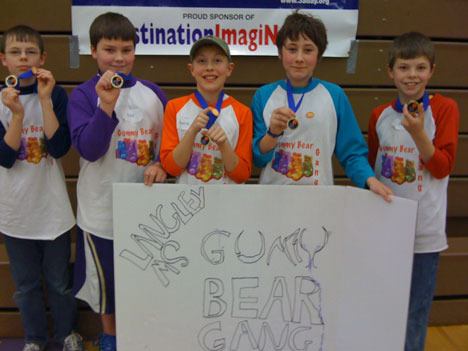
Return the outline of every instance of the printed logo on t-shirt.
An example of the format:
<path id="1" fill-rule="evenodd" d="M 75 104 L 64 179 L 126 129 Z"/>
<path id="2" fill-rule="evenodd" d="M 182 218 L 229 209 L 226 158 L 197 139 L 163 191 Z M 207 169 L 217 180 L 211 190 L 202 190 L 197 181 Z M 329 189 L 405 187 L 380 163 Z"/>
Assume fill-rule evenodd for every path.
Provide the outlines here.
<path id="1" fill-rule="evenodd" d="M 116 148 L 116 158 L 128 161 L 128 162 L 135 163 L 139 166 L 145 166 L 151 162 L 154 159 L 153 142 L 151 141 L 141 139 L 137 140 L 135 139 L 125 138 L 122 140 L 118 140 Z"/>
<path id="2" fill-rule="evenodd" d="M 26 161 L 30 163 L 37 164 L 41 162 L 42 158 L 47 158 L 47 152 L 44 138 L 32 137 L 22 137 L 20 143 L 20 147 L 18 152 L 17 159 Z"/>
<path id="3" fill-rule="evenodd" d="M 401 185 L 405 183 L 413 183 L 417 178 L 418 182 L 418 192 L 422 192 L 422 175 L 416 175 L 416 170 L 415 161 L 413 160 L 406 159 L 400 156 L 395 156 L 386 153 L 381 155 L 381 175 L 396 184 Z M 422 171 L 423 167 L 422 163 L 419 161 L 418 170 Z"/>
<path id="4" fill-rule="evenodd" d="M 145 166 L 151 162 L 155 158 L 154 149 L 154 142 L 151 140 L 147 140 L 149 135 L 154 141 L 160 136 L 151 129 L 140 128 L 138 129 L 116 129 L 116 135 L 120 138 L 117 142 L 115 150 L 116 158 L 128 161 L 128 162 L 135 163 L 139 166 Z M 137 138 L 140 137 L 147 137 L 145 138 Z"/>
<path id="5" fill-rule="evenodd" d="M 313 155 L 304 155 L 297 152 L 292 153 L 279 149 L 281 150 L 276 151 L 272 163 L 272 167 L 275 171 L 280 173 L 295 181 L 299 180 L 303 177 L 311 177 L 314 171 L 313 160 Z"/>
<path id="6" fill-rule="evenodd" d="M 212 155 L 194 151 L 191 156 L 191 158 L 187 168 L 187 172 L 191 175 L 204 182 L 208 182 L 212 179 L 220 180 L 224 175 L 224 165 L 222 159 L 219 158 Z"/>
<path id="7" fill-rule="evenodd" d="M 317 178 L 312 182 L 315 186 L 319 184 L 318 180 L 319 174 L 320 162 L 319 158 L 320 154 L 320 148 L 315 147 L 313 143 L 297 141 L 289 141 L 287 142 L 280 142 L 275 152 L 271 165 L 272 169 L 277 172 L 280 173 L 294 181 L 298 181 L 304 177 L 308 178 L 313 177 Z M 300 150 L 305 150 L 305 152 L 300 152 Z"/>

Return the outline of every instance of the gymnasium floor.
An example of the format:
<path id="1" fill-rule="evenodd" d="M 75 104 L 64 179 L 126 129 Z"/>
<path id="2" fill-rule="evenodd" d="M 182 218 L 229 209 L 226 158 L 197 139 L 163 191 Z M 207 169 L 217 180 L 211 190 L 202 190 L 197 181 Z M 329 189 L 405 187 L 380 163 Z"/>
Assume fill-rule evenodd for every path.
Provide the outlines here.
<path id="1" fill-rule="evenodd" d="M 458 326 L 436 327 L 430 327 L 428 333 L 428 337 L 425 351 L 464 351 L 468 350 L 468 325 L 460 325 Z M 22 340 L 14 339 L 4 339 L 0 341 L 0 351 L 21 351 L 23 344 Z M 98 347 L 91 342 L 86 342 L 86 351 L 98 351 Z M 61 348 L 57 346 L 52 346 L 47 349 L 47 351 L 61 351 Z"/>

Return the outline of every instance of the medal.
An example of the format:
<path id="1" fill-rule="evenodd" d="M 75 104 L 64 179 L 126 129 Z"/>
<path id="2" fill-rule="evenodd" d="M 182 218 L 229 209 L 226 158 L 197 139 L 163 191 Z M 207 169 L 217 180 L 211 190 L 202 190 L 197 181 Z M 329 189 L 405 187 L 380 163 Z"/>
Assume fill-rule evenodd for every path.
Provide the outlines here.
<path id="1" fill-rule="evenodd" d="M 10 75 L 5 78 L 5 85 L 8 87 L 19 88 L 20 80 L 25 79 L 27 79 L 33 76 L 34 74 L 32 70 L 27 70 L 29 71 L 24 72 L 18 76 L 18 77 L 14 75 Z"/>
<path id="2" fill-rule="evenodd" d="M 16 86 L 18 83 L 18 78 L 14 75 L 10 75 L 6 77 L 5 81 L 5 85 L 8 87 L 16 87 Z"/>
<path id="3" fill-rule="evenodd" d="M 119 74 L 114 74 L 111 78 L 111 84 L 113 88 L 119 89 L 123 86 L 124 80 Z"/>
<path id="4" fill-rule="evenodd" d="M 111 84 L 113 88 L 118 89 L 122 88 L 125 82 L 129 80 L 129 75 L 125 75 L 124 73 L 118 72 L 111 77 Z"/>
<path id="5" fill-rule="evenodd" d="M 430 96 L 426 91 L 423 96 L 423 97 L 418 100 L 410 100 L 407 104 L 407 106 L 408 112 L 414 116 L 418 111 L 419 107 L 419 104 L 422 103 L 424 111 L 428 108 L 430 100 Z M 396 111 L 402 113 L 404 104 L 403 105 L 399 99 L 397 99 L 395 103 L 394 107 Z"/>
<path id="6" fill-rule="evenodd" d="M 290 83 L 288 79 L 287 81 L 287 89 L 288 107 L 295 113 L 296 113 L 302 103 L 305 93 L 305 91 L 302 95 L 296 105 L 295 101 L 294 103 L 293 88 L 291 84 Z M 288 127 L 293 130 L 297 128 L 299 126 L 299 122 L 297 118 L 296 117 L 292 118 L 288 121 Z"/>
<path id="7" fill-rule="evenodd" d="M 412 100 L 408 102 L 407 106 L 408 112 L 414 116 L 418 111 L 419 105 L 418 101 L 414 100 Z"/>
<path id="8" fill-rule="evenodd" d="M 298 118 L 293 118 L 288 121 L 288 126 L 289 128 L 294 130 L 295 129 L 298 127 L 299 123 L 297 119 Z"/>
<path id="9" fill-rule="evenodd" d="M 216 119 L 219 115 L 224 96 L 224 92 L 222 91 L 221 91 L 218 97 L 218 99 L 216 103 L 216 109 L 211 109 L 208 113 L 209 120 L 208 121 L 205 127 L 206 129 L 210 129 L 216 120 Z M 203 109 L 205 109 L 209 107 L 207 103 L 199 91 L 195 91 L 195 96 L 197 100 L 202 108 Z M 203 135 L 201 139 L 201 143 L 204 145 L 208 144 L 210 140 L 207 136 Z"/>

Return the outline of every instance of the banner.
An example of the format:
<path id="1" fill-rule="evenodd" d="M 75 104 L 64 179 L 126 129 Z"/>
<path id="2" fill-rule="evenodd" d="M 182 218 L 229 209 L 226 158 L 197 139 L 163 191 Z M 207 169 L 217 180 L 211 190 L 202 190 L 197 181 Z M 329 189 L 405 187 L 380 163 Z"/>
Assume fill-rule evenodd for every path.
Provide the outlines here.
<path id="1" fill-rule="evenodd" d="M 410 283 L 417 204 L 413 201 L 399 198 L 388 204 L 371 192 L 351 187 L 228 185 L 215 186 L 154 185 L 150 188 L 137 184 L 115 184 L 114 189 L 114 220 L 117 339 L 119 350 L 212 351 L 356 351 L 371 350 L 388 351 L 403 350 Z"/>
<path id="2" fill-rule="evenodd" d="M 326 26 L 329 44 L 324 56 L 337 57 L 347 57 L 351 42 L 355 39 L 358 17 L 358 0 L 273 0 L 247 1 L 235 0 L 227 2 L 208 0 L 191 0 L 187 1 L 167 0 L 142 0 L 138 1 L 116 0 L 72 0 L 72 33 L 79 38 L 80 54 L 90 54 L 89 27 L 96 16 L 109 11 L 121 13 L 129 18 L 136 28 L 138 37 L 137 54 L 148 55 L 188 55 L 191 45 L 200 38 L 207 35 L 214 35 L 224 39 L 229 45 L 233 55 L 254 55 L 277 56 L 277 50 L 275 43 L 278 31 L 287 16 L 296 10 L 316 16 L 322 20 Z"/>

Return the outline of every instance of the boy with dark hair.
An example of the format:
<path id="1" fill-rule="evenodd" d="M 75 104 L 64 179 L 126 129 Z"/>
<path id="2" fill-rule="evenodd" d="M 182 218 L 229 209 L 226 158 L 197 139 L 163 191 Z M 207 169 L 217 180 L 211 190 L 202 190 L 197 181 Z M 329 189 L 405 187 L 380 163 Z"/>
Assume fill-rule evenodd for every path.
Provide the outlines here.
<path id="1" fill-rule="evenodd" d="M 208 183 L 212 184 L 221 183 L 243 183 L 249 178 L 251 171 L 251 163 L 252 115 L 250 109 L 230 96 L 224 93 L 224 85 L 234 68 L 231 58 L 229 47 L 222 39 L 212 36 L 207 36 L 194 43 L 190 51 L 190 62 L 188 67 L 197 84 L 197 91 L 193 94 L 174 99 L 169 101 L 165 112 L 161 152 L 161 160 L 165 169 L 171 174 L 178 177 L 177 182 L 187 184 Z"/>
<path id="2" fill-rule="evenodd" d="M 140 182 L 144 180 L 146 184 L 165 181 L 166 174 L 158 162 L 159 146 L 164 108 L 166 99 L 160 88 L 151 82 L 138 79 L 131 75 L 135 59 L 135 28 L 125 16 L 115 13 L 105 13 L 96 18 L 90 28 L 91 48 L 92 56 L 97 62 L 98 74 L 72 91 L 69 106 L 69 121 L 73 144 L 81 156 L 77 188 L 78 206 L 77 223 L 79 227 L 74 287 L 77 297 L 87 302 L 95 312 L 100 313 L 103 327 L 100 343 L 100 351 L 114 351 L 116 347 L 113 253 L 112 197 L 112 184 L 118 182 Z"/>
<path id="3" fill-rule="evenodd" d="M 260 177 L 260 184 L 286 184 L 333 185 L 332 155 L 335 154 L 351 180 L 360 187 L 367 187 L 390 202 L 391 190 L 376 179 L 367 159 L 367 147 L 358 126 L 348 98 L 339 86 L 313 77 L 314 71 L 327 46 L 327 37 L 325 25 L 315 17 L 295 12 L 287 17 L 277 36 L 278 53 L 286 74 L 286 79 L 263 86 L 255 93 L 252 104 L 254 119 L 253 153 L 255 166 L 263 168 Z"/>
<path id="4" fill-rule="evenodd" d="M 454 167 L 458 139 L 459 113 L 456 102 L 439 94 L 429 95 L 426 89 L 435 67 L 435 49 L 429 38 L 419 32 L 408 32 L 396 38 L 389 52 L 388 73 L 398 91 L 397 99 L 374 109 L 369 122 L 369 160 L 380 180 L 391 188 L 396 195 L 418 201 L 418 208 L 411 288 L 405 347 L 405 351 L 423 351 L 429 314 L 434 291 L 440 251 L 447 248 L 445 228 L 447 200 L 447 187 L 450 173 Z"/>
<path id="5" fill-rule="evenodd" d="M 123 41 L 131 41 L 136 44 L 136 32 L 134 26 L 128 19 L 128 18 L 118 13 L 109 12 L 99 16 L 94 20 L 89 29 L 90 42 L 91 48 L 96 48 L 100 40 L 104 38 L 109 39 L 119 39 Z"/>
<path id="6" fill-rule="evenodd" d="M 73 332 L 76 322 L 76 302 L 69 287 L 70 231 L 75 223 L 66 188 L 60 158 L 66 154 L 70 146 L 70 139 L 66 116 L 67 96 L 63 88 L 56 85 L 52 73 L 42 68 L 46 58 L 43 42 L 39 33 L 28 26 L 21 25 L 9 29 L 4 33 L 0 43 L 0 59 L 10 74 L 6 87 L 1 87 L 0 118 L 0 186 L 2 193 L 0 200 L 0 230 L 3 234 L 17 291 L 14 297 L 19 308 L 25 333 L 25 343 L 23 351 L 37 351 L 44 350 L 48 341 L 47 322 L 42 279 L 47 287 L 47 297 L 54 321 L 54 335 L 57 341 L 62 342 L 64 351 L 81 351 L 83 347 L 81 336 Z"/>

